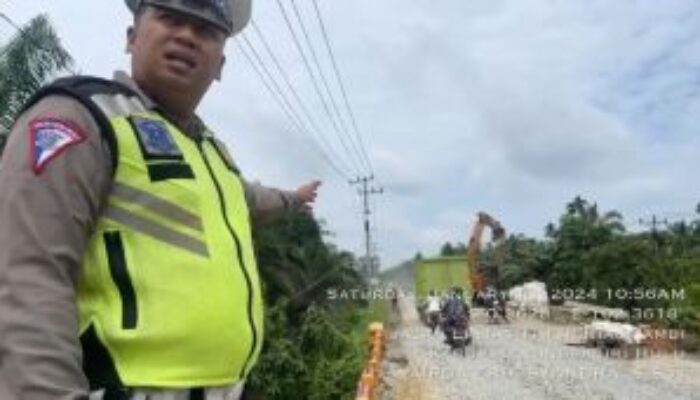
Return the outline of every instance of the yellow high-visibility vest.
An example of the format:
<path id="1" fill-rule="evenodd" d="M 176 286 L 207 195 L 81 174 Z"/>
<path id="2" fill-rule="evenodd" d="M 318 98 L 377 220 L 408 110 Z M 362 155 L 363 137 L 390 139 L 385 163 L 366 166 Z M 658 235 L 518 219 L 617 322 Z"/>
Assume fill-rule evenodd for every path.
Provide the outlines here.
<path id="1" fill-rule="evenodd" d="M 107 81 L 87 82 L 73 80 L 45 91 L 43 95 L 59 93 L 71 95 L 87 105 L 104 131 L 109 131 L 116 163 L 113 187 L 86 249 L 78 292 L 79 322 L 86 374 L 93 388 L 109 386 L 182 388 L 233 384 L 245 378 L 257 360 L 263 337 L 263 306 L 258 273 L 252 244 L 250 220 L 242 181 L 225 148 L 209 132 L 199 141 L 193 140 L 156 112 L 147 110 L 137 96 Z"/>

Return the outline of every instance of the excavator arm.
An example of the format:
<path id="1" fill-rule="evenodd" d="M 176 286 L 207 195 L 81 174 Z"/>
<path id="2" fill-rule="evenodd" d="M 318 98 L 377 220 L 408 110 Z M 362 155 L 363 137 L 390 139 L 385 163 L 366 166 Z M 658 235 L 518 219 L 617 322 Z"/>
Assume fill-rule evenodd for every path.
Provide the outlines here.
<path id="1" fill-rule="evenodd" d="M 506 231 L 500 223 L 488 214 L 480 211 L 477 215 L 477 219 L 472 228 L 469 240 L 469 245 L 467 255 L 468 268 L 470 276 L 469 277 L 474 293 L 484 292 L 488 284 L 494 284 L 494 282 L 486 282 L 484 275 L 479 264 L 479 257 L 483 232 L 486 227 L 490 228 L 495 248 L 495 259 L 496 265 L 502 265 L 505 250 L 503 245 L 505 241 Z"/>

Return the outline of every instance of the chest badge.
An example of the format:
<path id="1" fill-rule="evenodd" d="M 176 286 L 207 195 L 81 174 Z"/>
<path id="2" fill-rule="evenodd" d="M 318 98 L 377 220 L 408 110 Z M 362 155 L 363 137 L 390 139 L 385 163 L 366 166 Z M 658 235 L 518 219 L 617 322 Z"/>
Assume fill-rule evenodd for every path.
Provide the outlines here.
<path id="1" fill-rule="evenodd" d="M 145 158 L 150 159 L 183 160 L 183 155 L 168 129 L 167 125 L 162 121 L 134 116 L 131 120 L 136 133 Z"/>

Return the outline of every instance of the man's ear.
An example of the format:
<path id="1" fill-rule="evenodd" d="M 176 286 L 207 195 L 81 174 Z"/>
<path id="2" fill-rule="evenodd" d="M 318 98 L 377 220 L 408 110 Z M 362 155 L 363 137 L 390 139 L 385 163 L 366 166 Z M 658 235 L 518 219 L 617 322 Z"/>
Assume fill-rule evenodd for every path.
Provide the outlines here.
<path id="1" fill-rule="evenodd" d="M 131 53 L 136 34 L 134 26 L 131 26 L 127 28 L 126 37 L 127 35 L 126 48 L 126 53 Z"/>
<path id="2" fill-rule="evenodd" d="M 226 60 L 226 56 L 224 55 L 223 54 L 219 68 L 215 77 L 215 78 L 217 81 L 221 81 L 222 79 L 222 74 L 223 70 Z"/>

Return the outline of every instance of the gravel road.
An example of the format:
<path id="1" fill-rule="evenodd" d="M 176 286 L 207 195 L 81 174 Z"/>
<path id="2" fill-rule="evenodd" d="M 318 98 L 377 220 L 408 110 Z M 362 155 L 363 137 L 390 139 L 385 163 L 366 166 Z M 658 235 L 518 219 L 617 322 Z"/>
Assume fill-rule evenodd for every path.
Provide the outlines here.
<path id="1" fill-rule="evenodd" d="M 656 400 L 689 399 L 700 400 L 700 361 L 691 359 L 681 354 L 652 356 L 634 360 L 616 359 L 605 356 L 593 349 L 565 345 L 580 340 L 581 328 L 551 324 L 532 318 L 520 317 L 508 324 L 488 324 L 482 310 L 474 310 L 472 328 L 475 343 L 467 348 L 466 357 L 449 351 L 439 334 L 433 336 L 418 320 L 409 298 L 402 301 L 402 312 L 390 334 L 391 341 L 385 364 L 383 400 L 555 400 Z"/>

